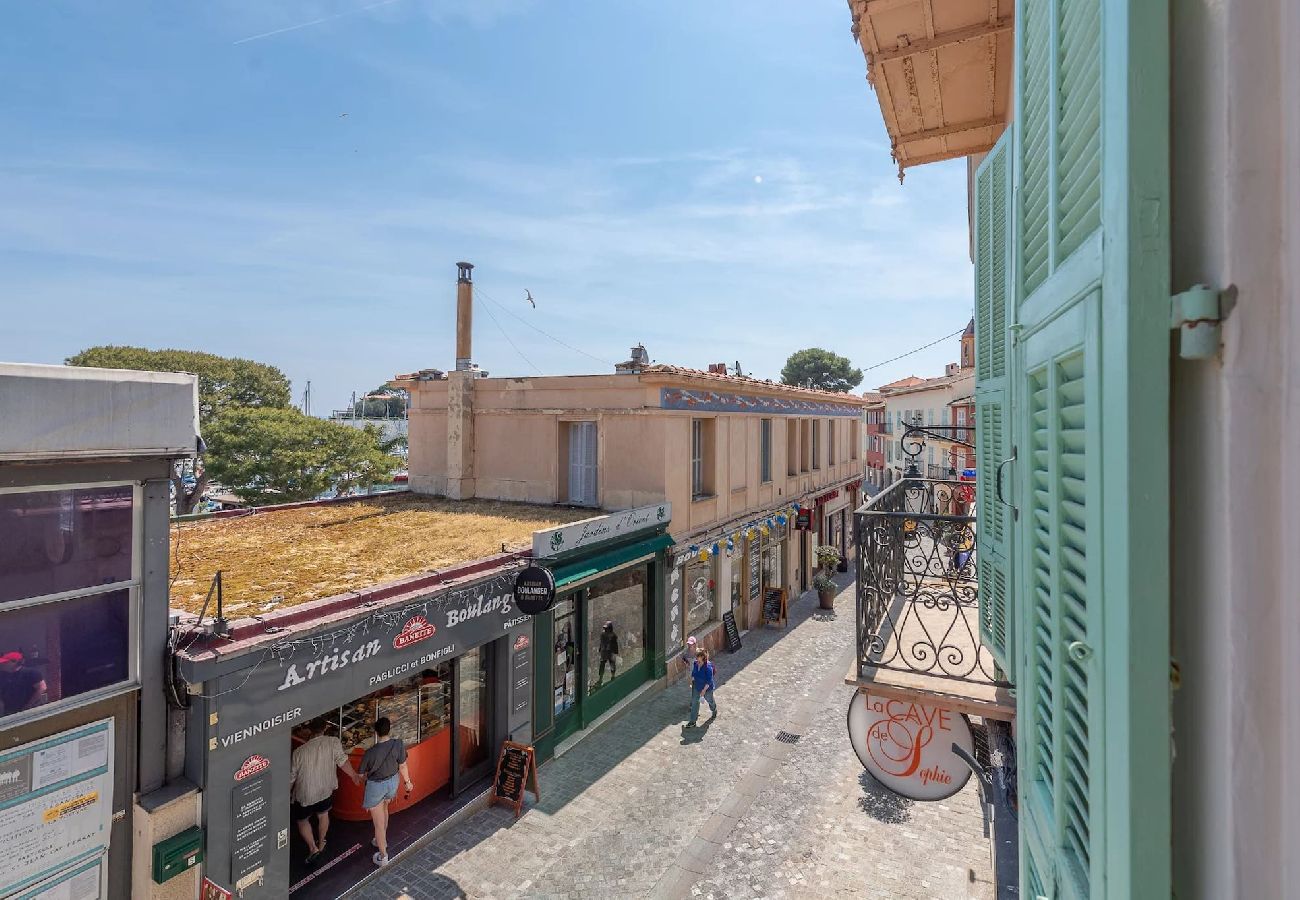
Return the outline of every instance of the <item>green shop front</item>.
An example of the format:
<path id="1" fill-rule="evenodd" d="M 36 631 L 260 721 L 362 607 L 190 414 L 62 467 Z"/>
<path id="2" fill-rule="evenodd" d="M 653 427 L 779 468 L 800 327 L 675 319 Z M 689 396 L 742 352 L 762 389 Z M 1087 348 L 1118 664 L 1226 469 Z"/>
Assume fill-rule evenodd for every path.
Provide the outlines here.
<path id="1" fill-rule="evenodd" d="M 549 758 L 562 741 L 585 728 L 641 686 L 665 675 L 664 640 L 662 625 L 667 552 L 673 542 L 666 532 L 671 518 L 671 505 L 664 503 L 601 516 L 534 534 L 534 558 L 553 573 L 557 590 L 552 608 L 534 617 L 535 670 L 534 743 L 540 758 Z"/>

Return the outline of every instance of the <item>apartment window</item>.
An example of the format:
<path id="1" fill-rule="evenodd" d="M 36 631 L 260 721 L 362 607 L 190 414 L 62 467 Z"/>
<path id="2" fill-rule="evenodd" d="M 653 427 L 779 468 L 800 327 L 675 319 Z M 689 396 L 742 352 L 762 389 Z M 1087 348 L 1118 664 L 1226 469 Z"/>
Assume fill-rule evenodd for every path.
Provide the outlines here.
<path id="1" fill-rule="evenodd" d="M 859 455 L 861 436 L 860 423 L 856 420 L 850 421 L 850 459 L 858 459 Z"/>
<path id="2" fill-rule="evenodd" d="M 786 419 L 785 424 L 787 440 L 787 475 L 792 477 L 798 475 L 799 457 L 799 421 L 794 419 Z"/>
<path id="3" fill-rule="evenodd" d="M 772 420 L 765 418 L 760 420 L 760 483 L 771 483 L 771 440 Z"/>
<path id="4" fill-rule="evenodd" d="M 944 407 L 941 411 L 941 424 L 945 426 L 949 424 L 950 411 L 948 407 Z"/>
<path id="5" fill-rule="evenodd" d="M 834 466 L 836 463 L 836 438 L 835 421 L 832 419 L 827 421 L 828 466 Z"/>
<path id="6" fill-rule="evenodd" d="M 0 719 L 130 682 L 134 677 L 133 624 L 138 600 L 137 517 L 136 489 L 131 485 L 99 485 L 82 487 L 0 493 L 0 654 L 12 660 L 0 685 Z"/>
<path id="7" fill-rule="evenodd" d="M 800 463 L 799 468 L 800 472 L 805 473 L 809 471 L 809 462 L 811 458 L 811 422 L 805 418 L 800 421 Z"/>
<path id="8" fill-rule="evenodd" d="M 966 409 L 963 407 L 959 407 L 956 411 L 956 426 L 966 426 Z"/>
<path id="9" fill-rule="evenodd" d="M 570 422 L 568 428 L 568 502 L 573 505 L 586 506 L 598 506 L 598 483 L 597 478 L 598 462 L 596 421 Z"/>
<path id="10" fill-rule="evenodd" d="M 711 496 L 715 493 L 713 484 L 714 456 L 714 419 L 692 419 L 691 448 L 692 495 L 696 499 Z"/>

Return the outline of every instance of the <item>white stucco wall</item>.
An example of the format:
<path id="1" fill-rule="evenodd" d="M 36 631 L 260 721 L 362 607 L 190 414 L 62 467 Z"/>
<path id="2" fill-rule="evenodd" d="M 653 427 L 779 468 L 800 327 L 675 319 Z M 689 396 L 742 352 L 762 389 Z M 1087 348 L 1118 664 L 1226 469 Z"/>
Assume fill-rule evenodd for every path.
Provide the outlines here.
<path id="1" fill-rule="evenodd" d="M 1300 0 L 1192 0 L 1173 4 L 1173 290 L 1184 290 L 1196 282 L 1239 289 L 1239 304 L 1225 325 L 1222 361 L 1174 361 L 1172 398 L 1173 652 L 1183 685 L 1174 695 L 1174 887 L 1178 898 L 1247 898 L 1291 896 L 1300 880 L 1300 575 L 1300 475 L 1300 178 L 1300 115 L 1295 98 L 1300 86 Z"/>

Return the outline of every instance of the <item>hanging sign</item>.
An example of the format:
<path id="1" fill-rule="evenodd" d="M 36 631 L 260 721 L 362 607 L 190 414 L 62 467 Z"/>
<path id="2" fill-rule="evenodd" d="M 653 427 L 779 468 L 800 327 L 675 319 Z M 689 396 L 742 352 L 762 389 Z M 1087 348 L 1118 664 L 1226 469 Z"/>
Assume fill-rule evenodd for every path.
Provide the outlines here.
<path id="1" fill-rule="evenodd" d="M 883 785 L 901 796 L 920 801 L 942 800 L 952 796 L 964 787 L 971 774 L 969 767 L 951 748 L 956 744 L 968 753 L 974 753 L 970 725 L 964 716 L 943 707 L 857 692 L 850 703 L 847 720 L 852 745 L 867 771 Z"/>
<path id="2" fill-rule="evenodd" d="M 514 587 L 514 603 L 522 613 L 535 616 L 550 609 L 555 601 L 556 587 L 553 573 L 548 569 L 538 566 L 531 566 L 522 570 L 517 574 Z"/>
<path id="3" fill-rule="evenodd" d="M 796 513 L 795 522 L 795 526 L 796 530 L 812 531 L 812 509 L 807 507 L 801 509 Z"/>

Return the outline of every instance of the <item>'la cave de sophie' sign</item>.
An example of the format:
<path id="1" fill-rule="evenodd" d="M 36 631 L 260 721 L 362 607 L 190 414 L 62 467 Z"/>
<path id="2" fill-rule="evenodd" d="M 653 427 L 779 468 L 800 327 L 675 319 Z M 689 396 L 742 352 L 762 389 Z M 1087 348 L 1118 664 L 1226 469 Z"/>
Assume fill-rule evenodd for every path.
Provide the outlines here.
<path id="1" fill-rule="evenodd" d="M 852 745 L 867 771 L 883 785 L 901 796 L 920 801 L 942 800 L 952 796 L 963 788 L 971 774 L 970 767 L 952 750 L 954 743 L 968 753 L 973 751 L 972 733 L 965 717 L 946 708 L 859 692 L 851 701 L 847 718 Z"/>

